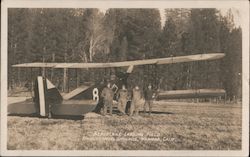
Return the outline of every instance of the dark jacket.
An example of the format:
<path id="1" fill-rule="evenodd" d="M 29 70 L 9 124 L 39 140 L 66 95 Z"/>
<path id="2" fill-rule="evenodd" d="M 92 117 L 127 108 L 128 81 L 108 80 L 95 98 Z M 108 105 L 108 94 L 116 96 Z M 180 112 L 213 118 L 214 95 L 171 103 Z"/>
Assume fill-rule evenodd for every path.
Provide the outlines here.
<path id="1" fill-rule="evenodd" d="M 147 88 L 144 93 L 145 99 L 148 100 L 152 100 L 152 98 L 154 93 L 152 89 L 149 89 Z"/>

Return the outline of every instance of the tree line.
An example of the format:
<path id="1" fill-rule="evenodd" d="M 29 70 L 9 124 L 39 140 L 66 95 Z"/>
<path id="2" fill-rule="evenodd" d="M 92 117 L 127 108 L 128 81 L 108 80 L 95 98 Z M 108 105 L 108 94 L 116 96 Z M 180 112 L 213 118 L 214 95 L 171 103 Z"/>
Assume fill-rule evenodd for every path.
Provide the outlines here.
<path id="1" fill-rule="evenodd" d="M 33 62 L 108 62 L 155 58 L 207 53 L 223 52 L 227 55 L 221 60 L 154 66 L 152 65 L 137 67 L 128 81 L 131 85 L 139 83 L 142 87 L 147 82 L 156 82 L 156 86 L 164 90 L 186 89 L 209 88 L 224 88 L 229 98 L 237 97 L 241 97 L 242 43 L 241 27 L 236 27 L 233 21 L 233 13 L 229 10 L 227 16 L 222 16 L 219 10 L 215 9 L 165 9 L 166 22 L 162 28 L 160 13 L 158 9 L 108 9 L 105 14 L 98 9 L 66 9 L 62 8 L 58 9 L 32 8 L 12 8 L 8 10 L 8 83 L 10 88 L 17 86 L 23 85 L 25 81 L 32 79 L 32 75 L 38 74 L 38 71 L 30 71 L 26 69 L 12 68 L 11 65 L 20 63 Z M 78 70 L 79 78 L 79 84 L 84 82 L 93 80 L 97 81 L 106 74 L 104 69 L 88 70 L 82 69 Z M 50 76 L 53 82 L 62 78 L 63 72 L 58 69 L 47 69 L 46 74 Z M 76 75 L 74 70 L 68 70 L 69 81 L 73 81 Z M 109 74 L 113 72 L 113 70 L 109 70 Z"/>

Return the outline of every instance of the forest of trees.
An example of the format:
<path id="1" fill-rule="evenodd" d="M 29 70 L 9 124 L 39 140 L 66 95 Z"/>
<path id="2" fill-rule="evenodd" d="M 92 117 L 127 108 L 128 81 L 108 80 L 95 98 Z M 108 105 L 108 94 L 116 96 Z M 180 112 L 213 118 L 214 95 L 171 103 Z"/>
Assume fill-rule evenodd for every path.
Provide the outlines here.
<path id="1" fill-rule="evenodd" d="M 226 16 L 222 16 L 219 10 L 215 9 L 165 9 L 166 20 L 164 26 L 161 25 L 161 18 L 159 9 L 109 9 L 104 13 L 97 9 L 31 9 L 20 9 L 14 8 L 8 10 L 8 83 L 10 88 L 17 86 L 22 86 L 27 81 L 33 79 L 30 71 L 26 69 L 12 68 L 11 65 L 29 62 L 106 62 L 132 60 L 176 56 L 206 53 L 224 52 L 226 55 L 224 59 L 213 61 L 207 61 L 166 65 L 137 67 L 129 79 L 131 85 L 141 83 L 144 75 L 144 80 L 158 82 L 157 86 L 164 90 L 208 88 L 223 88 L 227 91 L 228 98 L 241 97 L 242 45 L 242 34 L 240 27 L 236 27 L 233 21 L 233 14 L 229 11 Z M 94 79 L 96 80 L 103 76 L 103 70 L 86 70 L 82 69 L 78 71 L 80 74 L 80 83 Z M 63 77 L 63 71 L 47 69 L 47 76 L 54 82 Z M 69 78 L 75 78 L 75 70 L 68 70 Z M 158 81 L 152 75 L 156 68 L 158 72 Z"/>

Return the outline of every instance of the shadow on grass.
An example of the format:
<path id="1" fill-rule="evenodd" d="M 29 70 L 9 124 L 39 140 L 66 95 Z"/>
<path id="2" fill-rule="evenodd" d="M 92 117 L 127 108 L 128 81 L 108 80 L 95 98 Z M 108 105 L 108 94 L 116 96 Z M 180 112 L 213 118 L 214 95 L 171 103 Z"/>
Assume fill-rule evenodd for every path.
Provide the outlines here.
<path id="1" fill-rule="evenodd" d="M 167 112 L 157 111 L 151 111 L 151 114 L 176 114 L 172 112 Z M 138 113 L 144 113 L 144 112 L 145 111 L 141 111 Z M 148 114 L 149 114 L 149 111 L 146 111 L 145 113 Z"/>
<path id="2" fill-rule="evenodd" d="M 45 119 L 58 119 L 73 120 L 83 120 L 84 118 L 83 114 L 82 116 L 76 115 L 78 116 L 68 115 L 52 115 L 52 117 L 50 118 L 46 117 L 42 117 L 38 114 L 10 114 L 7 116 L 12 116 L 27 117 L 35 117 Z M 151 111 L 151 114 L 176 114 L 172 112 L 154 111 Z M 112 114 L 118 115 L 122 116 L 120 111 L 116 109 L 115 108 L 112 112 Z M 143 114 L 149 114 L 149 111 L 143 112 L 145 111 L 141 111 L 138 113 Z M 107 115 L 109 112 L 108 110 L 108 112 Z M 99 114 L 101 113 L 96 113 Z"/>
<path id="3" fill-rule="evenodd" d="M 52 115 L 52 116 L 51 118 L 45 117 L 41 117 L 40 115 L 36 114 L 10 114 L 7 116 L 15 116 L 22 117 L 26 117 L 35 118 L 33 117 L 44 119 L 58 119 L 73 120 L 83 120 L 84 118 L 84 116 L 79 116 L 63 115 Z"/>
<path id="4" fill-rule="evenodd" d="M 84 116 L 79 116 L 65 115 L 54 115 L 53 114 L 52 119 L 60 119 L 73 120 L 83 120 L 84 118 Z"/>
<path id="5" fill-rule="evenodd" d="M 8 114 L 8 116 L 12 116 L 25 117 L 39 117 L 39 115 L 34 113 L 35 114 L 19 114 L 13 113 L 15 114 Z"/>

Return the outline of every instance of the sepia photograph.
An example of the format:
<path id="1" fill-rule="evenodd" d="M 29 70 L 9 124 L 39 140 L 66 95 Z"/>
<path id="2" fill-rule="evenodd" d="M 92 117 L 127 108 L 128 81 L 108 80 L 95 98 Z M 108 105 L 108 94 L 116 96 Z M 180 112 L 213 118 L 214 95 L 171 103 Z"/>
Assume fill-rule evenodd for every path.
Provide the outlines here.
<path id="1" fill-rule="evenodd" d="M 203 155 L 203 151 L 212 152 L 211 157 L 213 152 L 234 151 L 236 155 L 240 155 L 249 146 L 243 138 L 248 137 L 243 130 L 248 126 L 246 113 L 249 109 L 248 92 L 249 70 L 244 70 L 249 61 L 248 52 L 243 53 L 245 42 L 248 41 L 249 29 L 245 13 L 247 7 L 243 7 L 245 3 L 241 5 L 228 5 L 224 7 L 218 2 L 218 7 L 212 2 L 202 6 L 194 5 L 182 6 L 181 0 L 176 7 L 170 5 L 162 6 L 160 2 L 150 8 L 150 0 L 143 5 L 129 1 L 128 6 L 122 6 L 123 3 L 111 3 L 105 7 L 98 3 L 88 2 L 85 6 L 83 2 L 69 7 L 55 3 L 51 7 L 40 5 L 12 7 L 5 6 L 6 19 L 5 24 L 7 32 L 5 36 L 6 48 L 1 50 L 1 79 L 6 82 L 1 81 L 1 98 L 5 95 L 5 99 L 1 99 L 1 115 L 5 117 L 6 121 L 2 120 L 1 137 L 6 138 L 1 143 L 2 147 L 11 152 L 27 151 L 39 155 L 36 151 L 52 151 L 56 152 L 65 151 L 77 151 L 82 152 L 91 150 L 99 155 L 109 155 L 104 151 L 129 152 L 144 151 L 200 151 L 199 157 Z M 159 156 L 173 154 L 163 153 Z"/>

